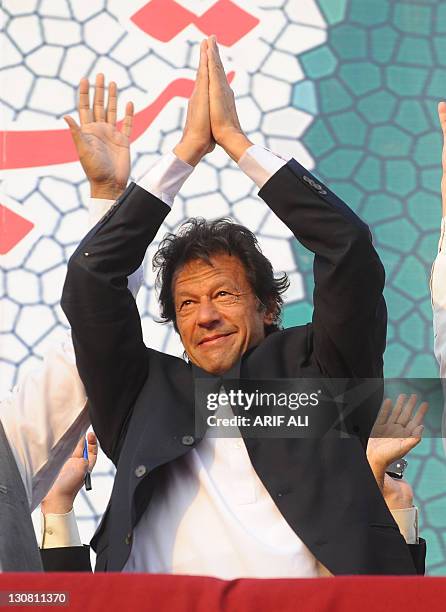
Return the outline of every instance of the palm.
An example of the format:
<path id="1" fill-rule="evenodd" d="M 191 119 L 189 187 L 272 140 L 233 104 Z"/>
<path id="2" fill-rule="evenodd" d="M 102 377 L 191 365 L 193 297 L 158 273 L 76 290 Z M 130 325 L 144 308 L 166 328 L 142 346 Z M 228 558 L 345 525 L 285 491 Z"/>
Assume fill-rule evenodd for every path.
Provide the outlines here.
<path id="1" fill-rule="evenodd" d="M 87 471 L 86 466 L 86 461 L 81 457 L 71 457 L 65 464 L 58 476 L 53 486 L 53 494 L 65 495 L 70 494 L 73 492 L 78 492 L 82 486 Z"/>
<path id="2" fill-rule="evenodd" d="M 97 460 L 98 449 L 98 445 L 96 437 L 94 433 L 90 432 L 87 437 L 88 443 L 88 464 L 83 455 L 85 439 L 82 437 L 79 441 L 71 457 L 65 462 L 45 500 L 48 500 L 66 496 L 74 498 L 83 485 L 84 479 L 87 472 L 92 472 Z"/>
<path id="3" fill-rule="evenodd" d="M 423 418 L 428 408 L 427 403 L 422 403 L 414 414 L 417 399 L 416 395 L 412 395 L 407 401 L 405 395 L 400 395 L 394 405 L 388 399 L 384 401 L 368 442 L 367 454 L 374 463 L 386 467 L 395 461 L 400 459 L 416 446 L 421 439 Z"/>
<path id="4" fill-rule="evenodd" d="M 133 105 L 129 102 L 126 106 L 124 119 L 119 131 L 116 126 L 117 114 L 117 88 L 115 83 L 111 82 L 109 86 L 107 107 L 104 106 L 105 88 L 103 75 L 99 74 L 96 78 L 95 91 L 93 105 L 90 107 L 89 92 L 89 83 L 87 79 L 81 79 L 79 93 L 79 110 L 80 126 L 69 116 L 64 117 L 69 127 L 83 168 L 91 185 L 98 188 L 107 187 L 102 192 L 116 197 L 126 186 L 130 172 L 130 137 L 133 119 Z M 102 195 L 98 197 L 110 197 L 107 195 Z"/>
<path id="5" fill-rule="evenodd" d="M 80 143 L 78 149 L 80 161 L 90 181 L 101 183 L 114 182 L 125 187 L 130 171 L 130 143 L 128 137 L 116 129 L 114 125 L 103 122 L 93 122 L 85 124 L 81 128 Z"/>
<path id="6" fill-rule="evenodd" d="M 419 442 L 419 438 L 409 437 L 394 437 L 390 438 L 379 437 L 375 438 L 370 438 L 368 442 L 368 450 L 381 460 L 382 464 L 389 465 L 395 461 L 403 457 Z M 372 435 L 380 435 L 378 431 L 374 431 Z M 389 435 L 388 432 L 382 435 Z"/>

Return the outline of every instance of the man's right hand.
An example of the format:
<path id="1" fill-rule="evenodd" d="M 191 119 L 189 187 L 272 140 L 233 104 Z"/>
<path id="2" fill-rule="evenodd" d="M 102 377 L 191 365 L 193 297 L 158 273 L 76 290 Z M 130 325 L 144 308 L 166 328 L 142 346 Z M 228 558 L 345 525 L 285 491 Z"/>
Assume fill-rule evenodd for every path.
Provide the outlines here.
<path id="1" fill-rule="evenodd" d="M 108 94 L 108 106 L 104 109 L 104 74 L 98 74 L 96 78 L 94 100 L 92 109 L 89 100 L 89 81 L 85 78 L 80 81 L 78 112 L 79 110 L 80 127 L 72 117 L 66 115 L 64 118 L 69 127 L 80 161 L 90 183 L 92 198 L 117 199 L 126 188 L 130 170 L 130 137 L 133 120 L 133 105 L 130 101 L 126 106 L 125 115 L 121 131 L 116 128 L 117 106 L 117 87 L 114 82 L 110 82 Z"/>

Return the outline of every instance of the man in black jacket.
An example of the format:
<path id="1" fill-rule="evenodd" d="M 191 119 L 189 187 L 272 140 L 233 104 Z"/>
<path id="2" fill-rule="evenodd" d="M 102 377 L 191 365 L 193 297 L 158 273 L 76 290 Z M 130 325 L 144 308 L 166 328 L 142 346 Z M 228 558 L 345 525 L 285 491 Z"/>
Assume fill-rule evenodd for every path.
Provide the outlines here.
<path id="1" fill-rule="evenodd" d="M 72 326 L 78 370 L 90 400 L 92 424 L 105 451 L 118 468 L 109 505 L 93 541 L 99 570 L 212 574 L 225 578 L 244 576 L 317 576 L 327 574 L 408 574 L 416 572 L 411 555 L 375 482 L 359 438 L 287 439 L 247 438 L 237 441 L 195 436 L 194 395 L 202 378 L 218 393 L 226 379 L 381 378 L 387 316 L 383 298 L 384 272 L 367 227 L 346 205 L 294 160 L 286 161 L 251 143 L 242 131 L 214 37 L 201 45 L 199 70 L 181 142 L 137 183 L 125 189 L 129 171 L 128 139 L 134 110 L 128 104 L 122 132 L 115 130 L 116 108 L 114 102 L 104 111 L 103 79 L 99 77 L 92 111 L 88 101 L 88 82 L 80 85 L 80 127 L 67 117 L 82 163 L 90 180 L 93 198 L 118 198 L 114 206 L 85 238 L 70 260 L 61 304 Z M 253 235 L 245 228 L 222 222 L 208 224 L 195 221 L 178 237 L 168 237 L 156 259 L 160 271 L 162 316 L 173 321 L 188 355 L 189 362 L 147 348 L 143 342 L 139 315 L 125 278 L 142 263 L 146 250 L 169 211 L 176 192 L 198 162 L 214 145 L 216 141 L 260 187 L 259 195 L 315 256 L 314 316 L 311 324 L 284 330 L 278 329 L 283 284 L 273 278 L 271 266 L 258 250 Z M 358 420 L 358 433 L 366 437 L 370 431 Z"/>

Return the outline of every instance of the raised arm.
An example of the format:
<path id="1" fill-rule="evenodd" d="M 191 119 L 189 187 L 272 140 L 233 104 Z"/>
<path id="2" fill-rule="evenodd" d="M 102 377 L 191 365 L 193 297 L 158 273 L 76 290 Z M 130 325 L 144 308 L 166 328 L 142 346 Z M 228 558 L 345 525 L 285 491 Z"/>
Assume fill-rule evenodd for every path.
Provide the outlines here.
<path id="1" fill-rule="evenodd" d="M 233 95 L 224 72 L 215 38 L 209 38 L 210 111 L 212 132 L 217 143 L 262 187 L 259 193 L 276 215 L 287 225 L 302 244 L 315 254 L 314 277 L 313 354 L 321 372 L 328 377 L 348 378 L 357 377 L 374 377 L 382 375 L 382 356 L 385 347 L 386 325 L 386 311 L 382 293 L 384 282 L 384 269 L 373 246 L 369 229 L 339 198 L 294 160 L 287 162 L 265 150 L 259 153 L 259 147 L 254 147 L 243 132 L 238 119 Z"/>
<path id="2" fill-rule="evenodd" d="M 88 394 L 92 423 L 104 450 L 113 461 L 118 461 L 120 441 L 134 403 L 147 377 L 151 352 L 144 346 L 139 315 L 135 301 L 127 285 L 127 279 L 141 264 L 147 249 L 169 211 L 176 194 L 202 156 L 213 148 L 209 122 L 206 48 L 203 43 L 195 90 L 191 98 L 183 137 L 173 153 L 166 154 L 139 180 L 124 191 L 130 166 L 129 139 L 134 108 L 128 103 L 121 132 L 116 128 L 116 86 L 111 83 L 108 108 L 114 109 L 114 113 L 104 112 L 103 76 L 97 78 L 95 100 L 91 110 L 88 99 L 88 84 L 84 79 L 81 83 L 79 111 L 81 126 L 67 118 L 82 165 L 90 181 L 92 196 L 104 198 L 118 197 L 117 201 L 86 237 L 70 259 L 61 305 L 70 321 L 78 369 Z"/>
<path id="3" fill-rule="evenodd" d="M 70 260 L 62 298 L 62 306 L 71 324 L 77 366 L 92 407 L 92 418 L 105 450 L 111 457 L 120 420 L 113 414 L 108 432 L 96 408 L 102 413 L 105 403 L 110 409 L 114 396 L 118 411 L 131 392 L 130 385 L 135 386 L 138 393 L 146 374 L 146 358 L 138 314 L 134 300 L 127 288 L 126 278 L 142 263 L 145 250 L 140 247 L 137 259 L 121 254 L 132 260 L 118 267 L 115 260 L 120 260 L 120 243 L 108 232 L 98 232 L 98 228 L 110 226 L 103 221 L 112 216 L 113 206 L 99 223 L 89 232 Z M 110 82 L 107 109 L 104 105 L 104 75 L 97 75 L 93 105 L 89 102 L 89 84 L 87 79 L 81 79 L 79 94 L 79 112 L 80 126 L 70 117 L 66 117 L 80 161 L 89 181 L 92 198 L 115 200 L 120 197 L 126 187 L 130 170 L 130 137 L 133 115 L 133 105 L 128 103 L 121 131 L 117 127 L 117 85 Z M 121 233 L 128 238 L 122 226 Z"/>

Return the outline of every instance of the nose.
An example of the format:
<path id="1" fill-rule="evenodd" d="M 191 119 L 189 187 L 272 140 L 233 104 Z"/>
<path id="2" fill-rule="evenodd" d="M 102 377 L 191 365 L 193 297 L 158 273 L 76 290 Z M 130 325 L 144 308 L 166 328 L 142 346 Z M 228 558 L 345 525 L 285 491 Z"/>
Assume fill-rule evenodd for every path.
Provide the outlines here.
<path id="1" fill-rule="evenodd" d="M 199 326 L 207 328 L 212 328 L 220 323 L 221 319 L 221 314 L 215 306 L 211 299 L 207 298 L 203 298 L 198 305 L 196 322 Z"/>

